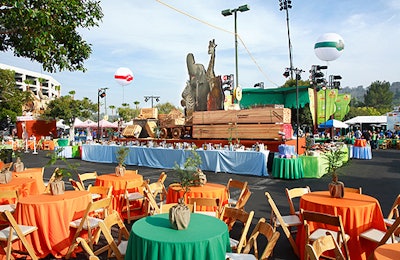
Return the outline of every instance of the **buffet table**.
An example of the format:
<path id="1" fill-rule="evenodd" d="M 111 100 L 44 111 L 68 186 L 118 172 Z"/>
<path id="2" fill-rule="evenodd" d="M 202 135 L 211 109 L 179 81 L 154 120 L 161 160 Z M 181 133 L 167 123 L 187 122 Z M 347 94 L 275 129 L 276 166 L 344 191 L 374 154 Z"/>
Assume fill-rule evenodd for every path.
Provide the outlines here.
<path id="1" fill-rule="evenodd" d="M 361 146 L 351 146 L 353 145 L 349 146 L 349 150 L 350 156 L 348 157 L 355 159 L 361 159 L 368 160 L 372 159 L 372 153 L 371 146 L 359 147 Z"/>
<path id="2" fill-rule="evenodd" d="M 172 228 L 169 221 L 168 214 L 159 214 L 140 219 L 133 224 L 128 243 L 125 259 L 138 259 L 156 260 L 160 259 L 167 260 L 178 260 L 195 259 L 199 260 L 214 259 L 225 259 L 225 254 L 230 251 L 229 235 L 227 225 L 219 219 L 201 214 L 192 213 L 189 226 L 184 230 L 176 230 Z"/>
<path id="3" fill-rule="evenodd" d="M 279 158 L 275 157 L 273 162 L 272 175 L 274 178 L 289 179 L 298 179 L 303 178 L 304 173 L 303 169 L 302 160 L 301 158 Z"/>
<path id="4" fill-rule="evenodd" d="M 77 146 L 59 146 L 55 147 L 55 152 L 60 156 L 66 158 L 79 158 L 80 156 L 79 146 L 75 145 Z"/>
<path id="5" fill-rule="evenodd" d="M 251 151 L 208 150 L 197 149 L 196 152 L 200 155 L 202 162 L 200 168 L 204 171 L 222 172 L 263 176 L 268 176 L 267 167 L 268 151 L 261 152 Z M 164 148 L 161 147 L 153 148 L 138 146 L 127 146 L 130 150 L 125 162 L 128 165 L 135 165 L 155 168 L 168 169 L 173 169 L 176 163 L 182 167 L 187 158 L 192 156 L 191 150 Z M 116 151 L 122 146 L 112 145 L 82 145 L 82 160 L 94 162 L 107 163 L 116 163 Z"/>

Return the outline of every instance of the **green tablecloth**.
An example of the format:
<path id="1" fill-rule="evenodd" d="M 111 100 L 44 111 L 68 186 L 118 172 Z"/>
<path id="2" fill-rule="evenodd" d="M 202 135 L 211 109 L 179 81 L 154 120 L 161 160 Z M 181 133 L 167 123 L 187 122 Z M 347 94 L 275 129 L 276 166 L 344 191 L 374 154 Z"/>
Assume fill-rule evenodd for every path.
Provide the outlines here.
<path id="1" fill-rule="evenodd" d="M 303 155 L 301 156 L 302 162 L 302 164 L 304 172 L 304 178 L 319 178 L 323 176 L 323 175 L 327 173 L 326 169 L 328 165 L 328 161 L 323 155 L 315 156 L 307 156 Z M 342 149 L 340 150 L 344 152 L 343 160 L 342 158 L 342 163 L 346 163 L 349 159 L 349 152 L 348 147 L 345 145 L 340 148 Z"/>
<path id="2" fill-rule="evenodd" d="M 185 230 L 175 230 L 171 228 L 167 214 L 160 214 L 140 219 L 133 224 L 130 234 L 125 259 L 152 260 L 152 259 L 175 260 L 180 259 L 184 260 L 191 259 L 225 259 L 226 252 L 230 252 L 229 235 L 227 225 L 217 218 L 200 214 L 192 213 L 189 227 Z"/>
<path id="3" fill-rule="evenodd" d="M 272 175 L 274 178 L 291 179 L 298 179 L 303 178 L 304 173 L 303 169 L 302 160 L 299 156 L 299 158 L 289 158 L 291 159 L 283 158 L 274 158 L 273 163 L 272 171 Z"/>

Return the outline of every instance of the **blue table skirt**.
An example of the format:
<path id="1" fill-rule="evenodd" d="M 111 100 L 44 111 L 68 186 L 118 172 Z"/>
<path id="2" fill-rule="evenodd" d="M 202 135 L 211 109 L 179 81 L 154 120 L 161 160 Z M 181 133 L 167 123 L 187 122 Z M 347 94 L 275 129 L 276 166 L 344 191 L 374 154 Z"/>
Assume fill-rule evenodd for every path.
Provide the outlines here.
<path id="1" fill-rule="evenodd" d="M 371 148 L 370 146 L 362 147 L 354 146 L 350 146 L 349 148 L 350 154 L 350 158 L 359 159 L 369 160 L 372 159 L 372 153 Z"/>
<path id="2" fill-rule="evenodd" d="M 203 150 L 199 149 L 195 151 L 201 156 L 202 163 L 199 167 L 205 171 L 221 172 L 262 176 L 268 176 L 267 167 L 268 151 L 261 152 L 251 151 L 208 150 Z M 191 150 L 160 148 L 154 148 L 131 146 L 127 146 L 130 150 L 129 154 L 125 162 L 128 165 L 136 165 L 154 168 L 173 169 L 176 163 L 182 167 L 186 159 L 192 155 Z M 117 163 L 115 151 L 121 146 L 112 145 L 108 146 L 104 145 L 82 145 L 82 160 L 94 162 L 109 163 Z"/>

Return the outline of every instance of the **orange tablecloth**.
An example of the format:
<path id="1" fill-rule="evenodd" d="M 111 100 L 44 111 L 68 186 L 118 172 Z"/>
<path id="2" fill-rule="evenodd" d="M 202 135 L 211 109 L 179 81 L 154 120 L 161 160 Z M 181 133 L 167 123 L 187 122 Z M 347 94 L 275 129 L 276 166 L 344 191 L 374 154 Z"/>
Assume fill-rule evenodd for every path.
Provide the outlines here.
<path id="1" fill-rule="evenodd" d="M 143 182 L 143 176 L 139 174 L 127 173 L 123 176 L 117 176 L 113 173 L 114 174 L 107 174 L 98 176 L 95 182 L 95 186 L 101 186 L 108 187 L 113 186 L 112 195 L 113 193 L 112 204 L 112 209 L 118 211 L 121 215 L 122 209 L 124 204 L 123 197 L 125 190 L 126 185 L 126 181 L 131 181 L 136 182 L 136 186 L 139 188 Z"/>
<path id="2" fill-rule="evenodd" d="M 70 232 L 69 223 L 73 220 L 82 216 L 87 206 L 92 199 L 88 191 L 67 191 L 63 194 L 59 195 L 41 194 L 20 198 L 16 211 L 16 219 L 19 224 L 37 226 L 38 230 L 32 233 L 28 238 L 34 249 L 37 256 L 41 258 L 45 257 L 50 254 L 57 258 L 65 256 L 74 234 Z"/>
<path id="3" fill-rule="evenodd" d="M 18 190 L 19 197 L 25 197 L 29 195 L 35 195 L 39 194 L 39 191 L 37 187 L 36 182 L 34 179 L 26 178 L 15 178 L 13 177 L 9 183 L 5 184 L 0 184 L 0 189 L 3 190 Z M 0 199 L 0 204 L 10 203 L 6 201 L 2 201 L 2 199 Z"/>
<path id="4" fill-rule="evenodd" d="M 186 194 L 185 202 L 188 203 L 187 198 L 190 197 L 194 198 L 198 197 L 211 198 L 219 198 L 222 204 L 226 204 L 228 197 L 226 186 L 224 185 L 212 183 L 206 183 L 204 186 L 190 187 L 190 190 Z M 168 187 L 167 202 L 165 203 L 174 203 L 178 202 L 178 199 L 182 197 L 184 193 L 180 186 L 172 186 L 174 185 Z"/>
<path id="5" fill-rule="evenodd" d="M 45 188 L 45 185 L 43 179 L 43 174 L 44 168 L 39 167 L 37 168 L 27 168 L 23 171 L 19 172 L 13 172 L 13 177 L 18 178 L 30 178 L 35 180 L 39 191 L 39 193 L 43 193 Z"/>
<path id="6" fill-rule="evenodd" d="M 377 260 L 387 260 L 400 259 L 400 243 L 397 243 L 393 244 L 386 244 L 382 245 L 375 249 L 374 254 L 374 259 Z"/>
<path id="7" fill-rule="evenodd" d="M 328 191 L 318 191 L 303 195 L 300 200 L 300 208 L 305 210 L 325 213 L 333 215 L 341 215 L 345 231 L 350 237 L 348 243 L 351 260 L 362 259 L 366 259 L 373 251 L 376 244 L 359 237 L 359 234 L 370 228 L 375 228 L 383 231 L 386 230 L 381 209 L 378 201 L 371 196 L 349 192 L 345 193 L 344 198 L 331 198 Z M 304 229 L 300 228 L 296 243 L 299 245 L 300 256 L 303 256 L 305 239 Z M 319 226 L 310 222 L 310 230 L 311 232 Z"/>
<path id="8" fill-rule="evenodd" d="M 356 139 L 354 145 L 354 146 L 361 147 L 365 147 L 366 145 L 366 139 Z"/>
<path id="9" fill-rule="evenodd" d="M 54 150 L 55 145 L 53 140 L 44 140 L 42 143 L 42 149 L 45 150 Z"/>

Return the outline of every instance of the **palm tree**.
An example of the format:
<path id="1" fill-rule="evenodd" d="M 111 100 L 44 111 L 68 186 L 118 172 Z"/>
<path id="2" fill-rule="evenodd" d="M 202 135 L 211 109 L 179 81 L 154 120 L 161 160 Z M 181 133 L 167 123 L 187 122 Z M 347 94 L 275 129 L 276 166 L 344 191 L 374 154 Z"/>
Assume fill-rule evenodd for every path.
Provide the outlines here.
<path id="1" fill-rule="evenodd" d="M 110 105 L 109 108 L 111 109 L 112 113 L 113 117 L 114 115 L 114 111 L 116 107 L 114 105 Z"/>
<path id="2" fill-rule="evenodd" d="M 134 103 L 136 109 L 138 109 L 140 103 L 141 102 L 137 101 L 132 102 Z"/>
<path id="3" fill-rule="evenodd" d="M 55 87 L 54 85 L 54 88 L 57 92 L 58 90 L 58 95 L 60 98 L 61 94 L 61 86 L 60 85 L 56 85 Z"/>
<path id="4" fill-rule="evenodd" d="M 73 100 L 74 98 L 75 93 L 76 95 L 76 91 L 73 90 L 68 92 L 72 97 Z"/>
<path id="5" fill-rule="evenodd" d="M 33 85 L 34 81 L 31 79 L 25 79 L 24 82 L 27 86 L 26 87 L 26 91 L 29 91 L 30 89 L 30 85 Z"/>
<path id="6" fill-rule="evenodd" d="M 125 107 L 129 107 L 129 104 L 127 103 L 122 103 L 122 106 Z"/>

